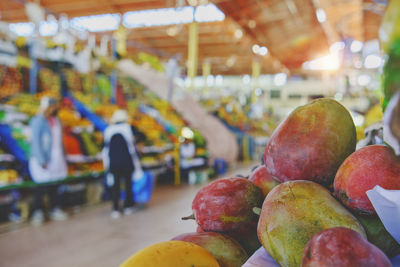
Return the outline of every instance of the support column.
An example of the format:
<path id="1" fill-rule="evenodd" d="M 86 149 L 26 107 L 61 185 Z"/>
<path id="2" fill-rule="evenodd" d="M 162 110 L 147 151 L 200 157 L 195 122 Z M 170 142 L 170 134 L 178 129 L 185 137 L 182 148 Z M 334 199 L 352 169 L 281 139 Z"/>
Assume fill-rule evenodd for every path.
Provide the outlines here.
<path id="1" fill-rule="evenodd" d="M 117 73 L 115 69 L 111 71 L 110 80 L 111 86 L 111 90 L 110 103 L 112 104 L 116 104 L 117 86 Z M 117 46 L 118 40 L 117 40 L 113 38 L 111 41 L 111 56 L 112 60 L 117 60 Z"/>
<path id="2" fill-rule="evenodd" d="M 207 91 L 208 87 L 207 82 L 207 78 L 211 73 L 211 63 L 207 60 L 205 60 L 202 65 L 202 69 L 203 81 L 204 85 L 203 87 L 203 91 Z"/>
<path id="3" fill-rule="evenodd" d="M 35 48 L 37 40 L 37 39 L 36 35 L 32 40 L 32 41 L 28 48 L 29 50 L 30 63 L 29 74 L 29 92 L 32 94 L 36 94 L 37 90 L 37 79 L 38 69 L 38 65 L 35 53 Z"/>
<path id="4" fill-rule="evenodd" d="M 188 48 L 188 52 L 187 73 L 188 77 L 190 80 L 190 90 L 193 90 L 194 84 L 194 77 L 196 77 L 197 72 L 198 50 L 198 24 L 195 22 L 193 22 L 189 24 L 189 33 Z"/>
<path id="5" fill-rule="evenodd" d="M 259 78 L 261 71 L 261 67 L 260 60 L 258 57 L 254 57 L 252 63 L 252 85 L 251 100 L 251 104 L 255 103 L 257 100 L 257 96 L 255 95 L 255 91 L 259 86 Z"/>

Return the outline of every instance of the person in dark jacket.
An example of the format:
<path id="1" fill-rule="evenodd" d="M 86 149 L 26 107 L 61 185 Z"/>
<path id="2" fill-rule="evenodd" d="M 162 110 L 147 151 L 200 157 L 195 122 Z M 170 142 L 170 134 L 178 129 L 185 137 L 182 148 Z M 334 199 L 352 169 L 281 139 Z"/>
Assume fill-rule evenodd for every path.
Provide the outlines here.
<path id="1" fill-rule="evenodd" d="M 128 215 L 132 213 L 134 204 L 133 200 L 132 185 L 132 174 L 135 172 L 141 172 L 140 162 L 135 149 L 135 138 L 131 126 L 127 123 L 128 117 L 128 113 L 124 110 L 116 110 L 111 119 L 111 123 L 106 129 L 104 133 L 104 143 L 103 158 L 105 169 L 113 176 L 107 180 L 112 180 L 111 185 L 112 209 L 111 218 L 120 218 L 119 200 L 120 202 L 120 183 L 123 178 L 125 181 L 125 186 L 126 194 L 124 205 L 124 214 Z"/>

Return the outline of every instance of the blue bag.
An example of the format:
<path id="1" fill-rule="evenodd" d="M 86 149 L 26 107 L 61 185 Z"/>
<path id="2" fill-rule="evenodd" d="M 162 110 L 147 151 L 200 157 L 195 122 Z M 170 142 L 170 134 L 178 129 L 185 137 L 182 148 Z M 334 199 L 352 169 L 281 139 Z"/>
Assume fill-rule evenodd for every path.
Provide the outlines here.
<path id="1" fill-rule="evenodd" d="M 154 186 L 154 176 L 152 172 L 144 171 L 143 170 L 143 174 L 141 178 L 136 180 L 132 180 L 132 186 L 133 196 L 134 202 L 139 203 L 146 203 L 150 201 Z"/>

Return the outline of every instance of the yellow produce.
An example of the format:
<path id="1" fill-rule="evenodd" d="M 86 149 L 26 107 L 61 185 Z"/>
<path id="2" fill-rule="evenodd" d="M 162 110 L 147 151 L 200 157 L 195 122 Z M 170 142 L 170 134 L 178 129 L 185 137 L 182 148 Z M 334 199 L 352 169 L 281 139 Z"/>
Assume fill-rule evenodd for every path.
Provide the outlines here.
<path id="1" fill-rule="evenodd" d="M 12 183 L 16 182 L 18 178 L 18 174 L 17 171 L 13 170 L 0 170 L 0 184 L 5 184 Z"/>
<path id="2" fill-rule="evenodd" d="M 181 241 L 166 241 L 164 242 L 157 243 L 143 249 L 132 256 L 120 265 L 120 267 L 185 267 L 219 267 L 218 263 L 208 251 L 201 247 L 192 243 Z"/>
<path id="3" fill-rule="evenodd" d="M 365 116 L 365 126 L 367 127 L 378 121 L 382 120 L 383 116 L 382 108 L 381 108 L 380 104 L 374 106 L 370 109 L 369 109 Z"/>

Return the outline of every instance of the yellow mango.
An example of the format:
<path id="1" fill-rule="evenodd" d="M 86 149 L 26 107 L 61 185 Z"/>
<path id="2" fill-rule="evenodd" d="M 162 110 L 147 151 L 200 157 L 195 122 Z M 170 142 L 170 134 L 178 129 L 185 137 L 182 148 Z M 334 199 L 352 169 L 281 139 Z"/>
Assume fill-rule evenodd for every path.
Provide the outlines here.
<path id="1" fill-rule="evenodd" d="M 122 263 L 119 267 L 139 267 L 141 266 L 152 267 L 219 267 L 219 265 L 215 258 L 205 249 L 193 243 L 181 241 L 166 241 L 164 242 L 156 243 L 141 250 Z"/>

